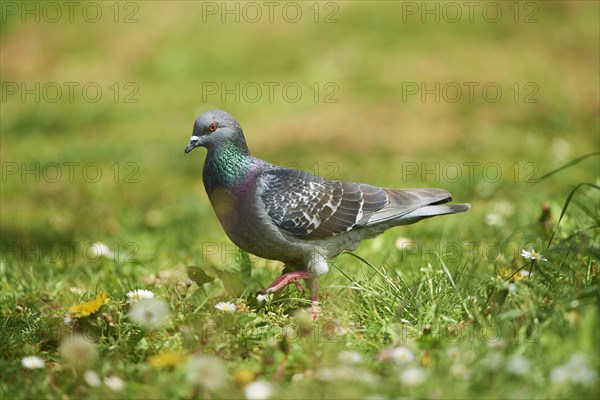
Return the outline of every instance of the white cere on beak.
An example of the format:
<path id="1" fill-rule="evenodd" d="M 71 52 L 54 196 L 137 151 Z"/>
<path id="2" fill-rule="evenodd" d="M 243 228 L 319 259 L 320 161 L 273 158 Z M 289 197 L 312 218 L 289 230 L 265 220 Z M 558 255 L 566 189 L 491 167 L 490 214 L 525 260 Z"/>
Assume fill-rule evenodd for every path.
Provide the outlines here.
<path id="1" fill-rule="evenodd" d="M 190 141 L 191 143 L 191 141 L 195 141 L 199 140 L 199 137 L 197 136 L 191 136 Z"/>

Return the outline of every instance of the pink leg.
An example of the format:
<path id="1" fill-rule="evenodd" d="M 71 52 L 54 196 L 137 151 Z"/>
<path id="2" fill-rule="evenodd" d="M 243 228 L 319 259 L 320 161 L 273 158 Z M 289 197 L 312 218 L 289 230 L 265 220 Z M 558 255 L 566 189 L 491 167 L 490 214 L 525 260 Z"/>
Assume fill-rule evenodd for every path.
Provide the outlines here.
<path id="1" fill-rule="evenodd" d="M 298 281 L 298 279 L 311 279 L 311 274 L 305 271 L 294 271 L 282 275 L 276 279 L 265 289 L 260 293 L 265 293 L 276 292 L 280 290 L 289 284 L 294 284 L 299 292 L 303 290 Z"/>
<path id="2" fill-rule="evenodd" d="M 311 307 L 312 319 L 315 320 L 319 317 L 322 311 L 321 307 L 319 305 L 318 297 L 319 281 L 317 277 L 312 279 L 306 279 L 306 283 L 309 288 L 311 292 Z"/>
<path id="3" fill-rule="evenodd" d="M 305 271 L 294 271 L 282 275 L 276 279 L 265 289 L 260 292 L 264 294 L 267 293 L 277 292 L 289 284 L 294 284 L 298 291 L 302 292 L 304 290 L 297 279 L 305 279 L 307 286 L 311 292 L 311 306 L 312 320 L 317 320 L 322 310 L 319 305 L 318 296 L 319 283 L 318 278 L 314 277 L 309 273 Z"/>

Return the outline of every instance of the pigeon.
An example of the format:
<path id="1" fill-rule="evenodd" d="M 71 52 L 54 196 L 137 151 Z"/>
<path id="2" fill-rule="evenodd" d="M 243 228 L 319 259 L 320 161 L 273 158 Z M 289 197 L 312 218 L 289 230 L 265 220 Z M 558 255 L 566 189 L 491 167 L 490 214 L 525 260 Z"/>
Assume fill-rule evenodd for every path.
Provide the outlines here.
<path id="1" fill-rule="evenodd" d="M 313 312 L 318 314 L 318 278 L 330 270 L 327 261 L 345 251 L 354 250 L 363 239 L 373 238 L 391 227 L 411 224 L 434 216 L 464 212 L 470 209 L 470 204 L 443 204 L 452 200 L 449 192 L 441 189 L 425 188 L 401 190 L 375 187 L 368 184 L 326 179 L 300 170 L 284 168 L 252 156 L 249 150 L 241 127 L 234 117 L 222 110 L 213 110 L 200 115 L 194 123 L 192 135 L 184 151 L 186 155 L 199 145 L 207 149 L 203 170 L 203 182 L 210 202 L 225 232 L 232 242 L 241 249 L 259 257 L 284 262 L 287 271 L 271 283 L 262 293 L 276 292 L 289 284 L 294 284 L 299 291 L 303 290 L 298 280 L 303 279 L 310 290 Z"/>

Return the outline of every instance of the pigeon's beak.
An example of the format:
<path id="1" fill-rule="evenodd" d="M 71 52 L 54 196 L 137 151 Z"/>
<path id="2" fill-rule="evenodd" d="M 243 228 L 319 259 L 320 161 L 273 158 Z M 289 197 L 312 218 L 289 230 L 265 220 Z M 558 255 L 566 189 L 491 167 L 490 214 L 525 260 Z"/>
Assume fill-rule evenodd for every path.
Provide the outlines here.
<path id="1" fill-rule="evenodd" d="M 185 156 L 195 148 L 201 145 L 200 137 L 196 136 L 192 136 L 189 143 L 186 147 L 184 151 Z"/>

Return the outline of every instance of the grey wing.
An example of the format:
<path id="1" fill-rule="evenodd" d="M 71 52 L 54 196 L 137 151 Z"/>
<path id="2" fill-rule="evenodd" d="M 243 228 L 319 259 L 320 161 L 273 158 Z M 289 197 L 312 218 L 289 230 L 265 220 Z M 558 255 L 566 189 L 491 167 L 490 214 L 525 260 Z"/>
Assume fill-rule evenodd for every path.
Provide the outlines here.
<path id="1" fill-rule="evenodd" d="M 261 179 L 261 199 L 268 215 L 274 224 L 284 231 L 297 236 L 307 238 L 323 238 L 347 231 L 355 225 L 361 207 L 360 194 L 344 190 L 344 182 L 327 180 L 302 171 L 280 168 L 276 168 L 263 172 Z"/>
<path id="2" fill-rule="evenodd" d="M 364 184 L 324 179 L 302 171 L 279 168 L 274 168 L 263 172 L 261 179 L 262 190 L 260 196 L 265 209 L 272 222 L 281 229 L 293 235 L 308 239 L 318 239 L 330 237 L 350 230 L 358 226 L 369 226 L 392 220 L 426 205 L 449 200 L 449 194 L 443 190 L 431 189 L 422 189 L 401 191 L 389 189 L 384 189 Z"/>

